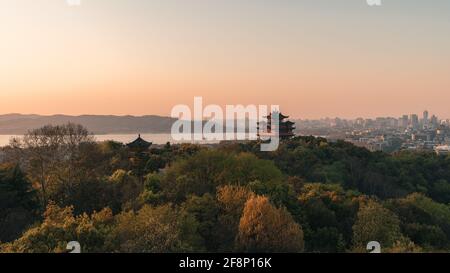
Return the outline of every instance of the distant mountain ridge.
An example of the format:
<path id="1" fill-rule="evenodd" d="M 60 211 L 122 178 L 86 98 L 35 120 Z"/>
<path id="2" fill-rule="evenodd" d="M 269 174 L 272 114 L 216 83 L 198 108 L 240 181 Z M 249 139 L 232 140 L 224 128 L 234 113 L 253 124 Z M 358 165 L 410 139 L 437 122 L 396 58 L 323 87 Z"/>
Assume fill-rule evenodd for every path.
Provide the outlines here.
<path id="1" fill-rule="evenodd" d="M 30 130 L 38 128 L 47 125 L 58 125 L 65 124 L 69 122 L 80 124 L 84 126 L 91 132 L 95 134 L 116 134 L 139 133 L 170 133 L 171 127 L 175 119 L 167 117 L 153 115 L 137 116 L 92 115 L 82 115 L 78 116 L 62 115 L 53 115 L 49 116 L 39 115 L 10 114 L 0 115 L 0 135 L 20 135 L 25 133 Z"/>

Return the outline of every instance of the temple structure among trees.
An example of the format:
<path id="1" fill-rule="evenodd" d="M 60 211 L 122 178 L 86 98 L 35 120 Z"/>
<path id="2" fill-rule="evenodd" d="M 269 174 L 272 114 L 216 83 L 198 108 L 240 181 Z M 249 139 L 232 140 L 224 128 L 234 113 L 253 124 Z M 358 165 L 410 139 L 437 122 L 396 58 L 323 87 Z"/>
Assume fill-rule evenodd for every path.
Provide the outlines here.
<path id="1" fill-rule="evenodd" d="M 141 135 L 139 134 L 136 140 L 126 145 L 131 152 L 130 157 L 131 168 L 133 172 L 139 179 L 142 185 L 144 180 L 145 170 L 145 166 L 149 159 L 149 149 L 152 144 L 151 142 L 148 142 L 141 138 Z"/>
<path id="2" fill-rule="evenodd" d="M 153 144 L 150 142 L 148 142 L 141 138 L 141 135 L 139 134 L 137 139 L 127 145 L 128 148 L 134 152 L 144 152 L 149 149 L 149 147 Z"/>
<path id="3" fill-rule="evenodd" d="M 278 132 L 280 139 L 287 139 L 291 138 L 295 136 L 295 134 L 293 131 L 295 128 L 295 123 L 288 120 L 290 116 L 286 116 L 279 112 L 274 112 L 269 115 L 265 117 L 268 121 L 261 123 L 258 122 L 258 137 L 269 136 L 276 134 L 276 128 L 273 127 L 275 127 L 272 123 L 272 115 L 278 115 L 279 117 L 279 132 Z M 265 125 L 266 129 L 267 130 L 261 130 L 263 129 Z"/>

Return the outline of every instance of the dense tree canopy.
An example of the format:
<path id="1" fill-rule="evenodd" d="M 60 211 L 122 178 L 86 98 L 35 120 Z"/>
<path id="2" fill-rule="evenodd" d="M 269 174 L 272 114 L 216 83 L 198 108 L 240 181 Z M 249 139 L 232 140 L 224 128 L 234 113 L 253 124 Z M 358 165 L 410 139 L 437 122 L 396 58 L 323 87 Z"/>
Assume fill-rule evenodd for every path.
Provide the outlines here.
<path id="1" fill-rule="evenodd" d="M 385 247 L 392 247 L 396 241 L 400 241 L 402 237 L 400 229 L 400 221 L 394 213 L 385 208 L 380 204 L 372 200 L 362 205 L 359 210 L 357 216 L 353 229 L 353 240 L 355 248 L 363 248 L 371 241 L 376 241 Z"/>
<path id="2" fill-rule="evenodd" d="M 260 152 L 258 141 L 205 146 L 188 144 L 153 147 L 144 153 L 136 154 L 121 143 L 110 141 L 97 143 L 82 126 L 71 124 L 59 126 L 49 126 L 29 132 L 23 138 L 14 140 L 9 147 L 3 149 L 3 160 L 0 164 L 0 252 L 65 252 L 68 241 L 79 241 L 83 252 L 299 252 L 365 252 L 368 241 L 380 241 L 383 251 L 398 252 L 429 251 L 450 251 L 450 156 L 403 151 L 392 154 L 372 152 L 342 141 L 330 142 L 322 138 L 300 137 L 282 141 L 279 150 L 272 152 Z"/>
<path id="3" fill-rule="evenodd" d="M 107 240 L 110 229 L 109 225 L 113 219 L 111 210 L 106 209 L 90 216 L 85 214 L 74 216 L 72 207 L 61 208 L 54 204 L 49 204 L 45 212 L 42 223 L 38 226 L 30 229 L 24 233 L 22 237 L 11 243 L 3 245 L 1 250 L 6 252 L 43 253 L 52 252 L 60 253 L 67 252 L 67 243 L 74 241 L 80 242 L 83 252 L 102 252 L 107 244 Z"/>
<path id="4" fill-rule="evenodd" d="M 15 238 L 20 235 L 24 228 L 33 223 L 36 218 L 36 213 L 39 208 L 39 205 L 36 192 L 32 189 L 31 185 L 19 168 L 18 166 L 4 165 L 0 165 L 0 242 L 7 242 Z"/>

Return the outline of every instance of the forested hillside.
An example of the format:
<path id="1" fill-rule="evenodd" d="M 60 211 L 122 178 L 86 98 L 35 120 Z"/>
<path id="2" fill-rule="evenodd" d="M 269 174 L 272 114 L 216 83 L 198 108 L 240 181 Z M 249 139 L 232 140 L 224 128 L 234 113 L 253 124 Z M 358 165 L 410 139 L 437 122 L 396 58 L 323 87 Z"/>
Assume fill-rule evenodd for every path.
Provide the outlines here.
<path id="1" fill-rule="evenodd" d="M 450 158 L 429 153 L 400 152 L 395 154 L 373 153 L 344 142 L 330 143 L 324 139 L 309 137 L 298 137 L 283 142 L 276 152 L 259 152 L 259 142 L 221 145 L 211 148 L 193 145 L 167 145 L 162 148 L 152 148 L 147 152 L 135 152 L 122 143 L 110 142 L 96 143 L 83 126 L 69 124 L 62 126 L 48 126 L 32 131 L 3 150 L 4 158 L 0 168 L 0 252 L 65 252 L 68 241 L 79 241 L 83 252 L 365 252 L 368 241 L 379 241 L 384 252 L 437 252 L 450 250 Z"/>

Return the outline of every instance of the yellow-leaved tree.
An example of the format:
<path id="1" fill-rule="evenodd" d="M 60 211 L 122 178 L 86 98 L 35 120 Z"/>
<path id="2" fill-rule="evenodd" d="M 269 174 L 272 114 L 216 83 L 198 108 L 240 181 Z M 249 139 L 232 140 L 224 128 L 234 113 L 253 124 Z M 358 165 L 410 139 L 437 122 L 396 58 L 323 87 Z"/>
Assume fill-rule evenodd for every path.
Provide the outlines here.
<path id="1" fill-rule="evenodd" d="M 247 200 L 239 226 L 239 231 L 237 239 L 237 244 L 238 250 L 248 252 L 255 252 L 259 253 L 264 252 L 286 253 L 291 252 L 302 252 L 304 248 L 304 238 L 301 226 L 295 222 L 289 212 L 284 208 L 277 208 L 271 204 L 268 198 L 264 196 L 253 196 Z"/>

